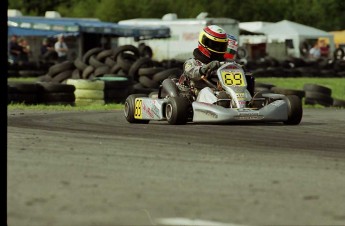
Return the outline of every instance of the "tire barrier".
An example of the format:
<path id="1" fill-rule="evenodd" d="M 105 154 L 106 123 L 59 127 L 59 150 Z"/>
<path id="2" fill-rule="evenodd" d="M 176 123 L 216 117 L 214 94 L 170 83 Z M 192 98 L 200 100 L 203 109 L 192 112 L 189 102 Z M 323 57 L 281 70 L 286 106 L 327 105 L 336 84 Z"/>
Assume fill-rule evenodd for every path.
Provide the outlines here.
<path id="1" fill-rule="evenodd" d="M 104 81 L 95 80 L 73 79 L 68 79 L 65 84 L 72 85 L 75 87 L 74 96 L 75 94 L 75 105 L 78 106 L 83 106 L 93 104 L 100 104 L 104 105 L 105 104 L 104 97 L 104 88 L 105 86 Z"/>
<path id="2" fill-rule="evenodd" d="M 345 101 L 337 98 L 332 98 L 332 90 L 328 87 L 316 84 L 304 84 L 302 90 L 277 87 L 274 85 L 269 83 L 265 83 L 255 82 L 254 95 L 261 92 L 265 92 L 281 94 L 288 95 L 295 95 L 303 101 L 305 105 L 319 105 L 325 107 L 330 107 L 345 108 Z"/>
<path id="3" fill-rule="evenodd" d="M 8 70 L 8 76 L 13 77 L 37 75 L 37 82 L 51 83 L 56 84 L 66 84 L 67 80 L 71 79 L 76 80 L 104 80 L 105 83 L 119 83 L 116 88 L 103 90 L 105 103 L 110 103 L 117 102 L 122 103 L 125 99 L 125 95 L 135 93 L 141 93 L 148 94 L 152 92 L 158 91 L 159 87 L 164 79 L 169 78 L 178 78 L 182 73 L 183 62 L 174 59 L 157 62 L 152 59 L 152 49 L 140 43 L 139 47 L 128 45 L 119 46 L 113 49 L 93 48 L 89 50 L 81 56 L 71 61 L 43 63 L 39 66 L 31 63 L 25 65 L 13 64 L 9 63 Z M 345 60 L 341 59 L 343 52 L 337 48 L 337 57 L 330 59 L 321 59 L 317 61 L 312 61 L 299 58 L 291 58 L 279 61 L 271 57 L 265 57 L 257 60 L 253 60 L 246 58 L 239 59 L 247 72 L 251 72 L 253 76 L 257 78 L 264 77 L 332 77 L 345 78 Z M 273 87 L 261 87 L 257 83 L 254 91 L 265 90 L 269 90 Z M 294 92 L 290 90 L 276 88 L 275 92 Z M 127 79 L 125 83 L 120 79 L 115 77 L 120 77 Z M 31 96 L 32 101 L 28 100 L 24 101 L 26 103 L 35 102 Z M 14 99 L 22 100 L 19 97 Z M 58 98 L 56 94 L 53 98 Z M 114 77 L 109 79 L 105 77 Z M 298 93 L 301 97 L 302 93 Z"/>
<path id="4" fill-rule="evenodd" d="M 333 105 L 333 98 L 331 97 L 332 91 L 330 88 L 320 85 L 314 84 L 306 84 L 303 87 L 304 92 L 305 90 L 305 104 L 312 105 L 317 105 L 315 104 L 321 105 L 327 107 L 329 107 Z"/>
<path id="5" fill-rule="evenodd" d="M 333 77 L 344 78 L 345 74 L 345 60 L 343 56 L 343 49 L 339 49 L 335 51 L 334 56 L 338 56 L 331 59 L 321 58 L 317 60 L 311 60 L 303 58 L 297 58 L 291 57 L 287 59 L 280 61 L 276 60 L 271 57 L 266 57 L 255 60 L 249 59 L 247 61 L 244 65 L 244 68 L 248 71 L 252 72 L 254 77 L 329 77 Z"/>
<path id="6" fill-rule="evenodd" d="M 57 84 L 49 82 L 24 83 L 18 83 L 8 82 L 8 103 L 20 103 L 33 105 L 35 104 L 58 105 L 74 105 L 75 99 L 74 93 L 75 87 L 71 85 L 63 84 Z"/>

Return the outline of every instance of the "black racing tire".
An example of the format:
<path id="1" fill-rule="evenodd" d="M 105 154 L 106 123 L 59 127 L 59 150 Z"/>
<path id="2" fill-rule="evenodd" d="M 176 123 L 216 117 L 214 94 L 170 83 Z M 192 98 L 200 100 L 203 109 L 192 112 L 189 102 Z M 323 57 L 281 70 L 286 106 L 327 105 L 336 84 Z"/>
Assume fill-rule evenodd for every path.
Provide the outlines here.
<path id="1" fill-rule="evenodd" d="M 53 83 L 60 83 L 69 78 L 71 78 L 73 70 L 67 70 L 62 72 L 61 72 L 53 77 L 51 81 Z"/>
<path id="2" fill-rule="evenodd" d="M 139 52 L 141 57 L 147 57 L 152 58 L 153 54 L 153 52 L 151 48 L 151 47 L 148 46 L 144 44 L 143 45 L 139 45 L 138 48 Z"/>
<path id="3" fill-rule="evenodd" d="M 147 68 L 139 68 L 138 73 L 139 76 L 147 76 L 151 78 L 152 78 L 153 75 L 160 72 L 165 70 L 165 68 L 163 67 L 151 67 Z"/>
<path id="4" fill-rule="evenodd" d="M 107 76 L 110 74 L 106 74 L 105 76 L 97 78 L 100 80 L 104 81 L 105 84 L 104 89 L 105 90 L 112 90 L 120 88 L 124 88 L 129 86 L 132 85 L 132 81 L 127 77 L 123 76 L 117 76 L 115 75 L 111 76 Z"/>
<path id="5" fill-rule="evenodd" d="M 132 64 L 138 59 L 136 55 L 128 53 L 123 52 L 119 54 L 118 55 L 116 59 L 117 64 L 121 66 L 122 70 L 127 74 Z"/>
<path id="6" fill-rule="evenodd" d="M 82 56 L 82 61 L 86 64 L 88 64 L 89 60 L 90 57 L 94 55 L 96 55 L 102 51 L 103 51 L 103 48 L 97 47 L 90 49 Z"/>
<path id="7" fill-rule="evenodd" d="M 105 62 L 104 63 L 110 67 L 111 67 L 116 64 L 116 60 L 115 62 L 111 57 L 106 57 Z"/>
<path id="8" fill-rule="evenodd" d="M 56 51 L 47 51 L 42 57 L 43 60 L 47 62 L 52 61 L 57 61 L 58 59 L 58 55 Z"/>
<path id="9" fill-rule="evenodd" d="M 333 100 L 333 104 L 332 107 L 345 108 L 345 100 L 341 100 L 341 99 L 334 98 Z"/>
<path id="10" fill-rule="evenodd" d="M 179 96 L 177 97 L 170 97 L 165 107 L 165 112 L 166 118 L 169 124 L 176 125 L 182 125 L 187 123 L 188 117 L 188 112 L 190 103 L 189 102 L 185 97 L 181 97 Z"/>
<path id="11" fill-rule="evenodd" d="M 17 93 L 36 93 L 40 91 L 41 91 L 41 87 L 36 84 L 37 83 L 25 82 L 8 82 L 8 87 L 13 90 L 16 90 Z"/>
<path id="12" fill-rule="evenodd" d="M 135 118 L 136 110 L 141 107 L 136 107 L 135 99 L 139 97 L 147 97 L 147 95 L 145 94 L 130 94 L 126 99 L 124 105 L 124 113 L 126 120 L 130 123 L 145 124 L 149 123 L 149 120 L 140 120 Z M 140 109 L 139 110 L 140 112 Z"/>
<path id="13" fill-rule="evenodd" d="M 96 55 L 96 59 L 101 62 L 104 62 L 105 64 L 105 59 L 109 57 L 110 59 L 113 56 L 114 52 L 112 49 L 105 49 L 107 50 L 103 50 Z"/>
<path id="14" fill-rule="evenodd" d="M 48 104 L 52 102 L 65 102 L 72 103 L 75 101 L 75 97 L 74 93 L 69 93 L 59 92 L 53 93 L 55 92 L 52 92 L 48 93 L 43 93 L 38 96 L 39 102 L 41 103 Z"/>
<path id="15" fill-rule="evenodd" d="M 131 66 L 129 70 L 128 75 L 134 79 L 136 81 L 138 81 L 138 72 L 139 68 L 144 67 L 152 67 L 152 65 L 153 63 L 151 58 L 146 57 L 142 57 L 135 61 Z"/>
<path id="16" fill-rule="evenodd" d="M 83 72 L 78 69 L 74 69 L 76 70 L 73 70 L 71 77 L 73 79 L 81 79 L 82 77 L 81 78 L 82 73 Z"/>
<path id="17" fill-rule="evenodd" d="M 75 69 L 74 63 L 70 61 L 65 61 L 61 63 L 59 63 L 54 65 L 49 68 L 48 73 L 51 77 L 53 77 L 58 74 L 65 71 Z"/>
<path id="18" fill-rule="evenodd" d="M 37 85 L 41 87 L 42 91 L 42 92 L 47 93 L 57 93 L 61 92 L 66 93 L 74 93 L 75 89 L 75 87 L 74 85 L 66 84 L 57 84 L 49 82 L 38 82 Z"/>
<path id="19" fill-rule="evenodd" d="M 33 70 L 20 70 L 18 71 L 17 71 L 20 77 L 36 77 L 45 73 L 45 71 Z"/>
<path id="20" fill-rule="evenodd" d="M 169 78 L 179 78 L 183 72 L 180 68 L 170 68 L 157 73 L 153 75 L 152 79 L 157 82 L 161 82 L 166 79 Z"/>
<path id="21" fill-rule="evenodd" d="M 305 98 L 305 91 L 303 90 L 289 89 L 278 87 L 273 87 L 272 86 L 271 91 L 277 94 L 291 95 L 295 95 L 298 96 L 301 100 L 304 96 Z"/>
<path id="22" fill-rule="evenodd" d="M 82 59 L 78 57 L 78 58 L 75 59 L 74 62 L 75 67 L 81 71 L 83 71 L 88 65 L 81 60 Z"/>
<path id="23" fill-rule="evenodd" d="M 116 74 L 122 69 L 121 66 L 117 63 L 115 63 L 110 69 L 109 73 L 112 74 Z"/>
<path id="24" fill-rule="evenodd" d="M 282 122 L 287 125 L 296 125 L 300 124 L 301 120 L 302 120 L 303 112 L 302 104 L 301 100 L 298 96 L 294 95 L 287 95 L 286 98 L 288 106 L 288 118 L 286 121 Z"/>
<path id="25" fill-rule="evenodd" d="M 96 67 L 94 68 L 100 67 L 105 65 L 105 64 L 98 60 L 97 60 L 95 56 L 94 55 L 90 57 L 89 60 L 89 65 Z"/>
<path id="26" fill-rule="evenodd" d="M 52 78 L 50 75 L 46 74 L 46 75 L 39 76 L 37 79 L 38 82 L 51 82 Z"/>
<path id="27" fill-rule="evenodd" d="M 331 96 L 332 92 L 332 90 L 330 88 L 323 86 L 315 84 L 304 84 L 303 89 L 305 91 L 318 92 L 328 96 Z"/>
<path id="28" fill-rule="evenodd" d="M 274 87 L 275 87 L 275 85 L 270 83 L 256 82 L 255 83 L 255 88 L 258 87 L 260 87 L 265 88 L 269 90 Z"/>
<path id="29" fill-rule="evenodd" d="M 38 102 L 38 98 L 36 93 L 9 93 L 7 96 L 8 100 L 8 104 L 15 103 L 32 104 L 37 104 Z"/>
<path id="30" fill-rule="evenodd" d="M 139 82 L 145 87 L 148 88 L 157 88 L 158 90 L 159 84 L 155 81 L 146 76 L 140 76 L 139 78 Z"/>
<path id="31" fill-rule="evenodd" d="M 83 70 L 81 78 L 82 77 L 84 79 L 89 79 L 90 75 L 94 72 L 95 69 L 96 68 L 90 65 L 88 66 Z"/>
<path id="32" fill-rule="evenodd" d="M 319 92 L 310 91 L 306 91 L 305 100 L 305 104 L 313 105 L 318 104 L 327 107 L 329 107 L 333 105 L 333 98 L 330 96 L 326 94 Z"/>
<path id="33" fill-rule="evenodd" d="M 108 74 L 110 70 L 109 66 L 107 65 L 102 65 L 104 66 L 100 66 L 95 69 L 94 74 L 95 77 L 99 77 L 105 75 L 103 74 Z"/>
<path id="34" fill-rule="evenodd" d="M 118 55 L 119 54 L 123 52 L 132 52 L 138 59 L 140 56 L 138 48 L 133 45 L 129 45 L 131 44 L 127 45 L 123 45 L 118 47 L 114 50 L 114 54 L 113 55 L 114 59 L 116 59 Z"/>

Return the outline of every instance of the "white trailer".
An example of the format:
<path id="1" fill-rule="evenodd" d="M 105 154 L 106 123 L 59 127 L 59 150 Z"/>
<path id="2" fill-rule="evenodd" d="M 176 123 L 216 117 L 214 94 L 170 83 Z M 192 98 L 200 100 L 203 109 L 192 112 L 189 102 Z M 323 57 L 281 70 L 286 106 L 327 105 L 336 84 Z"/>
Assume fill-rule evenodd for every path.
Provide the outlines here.
<path id="1" fill-rule="evenodd" d="M 152 48 L 153 54 L 152 58 L 159 61 L 164 60 L 176 59 L 177 60 L 185 60 L 193 56 L 192 54 L 194 49 L 198 47 L 198 40 L 199 32 L 206 26 L 214 24 L 223 28 L 226 32 L 231 34 L 238 38 L 240 32 L 239 25 L 239 21 L 229 18 L 208 18 L 206 13 L 201 13 L 195 18 L 189 18 L 181 19 L 177 18 L 176 14 L 167 14 L 162 17 L 162 19 L 157 19 L 149 18 L 143 19 L 139 18 L 119 21 L 118 23 L 122 25 L 149 26 L 166 26 L 170 28 L 171 38 L 146 40 L 143 42 L 150 47 Z M 140 43 L 135 41 L 133 38 L 120 37 L 118 41 L 118 45 L 132 44 L 137 47 Z"/>

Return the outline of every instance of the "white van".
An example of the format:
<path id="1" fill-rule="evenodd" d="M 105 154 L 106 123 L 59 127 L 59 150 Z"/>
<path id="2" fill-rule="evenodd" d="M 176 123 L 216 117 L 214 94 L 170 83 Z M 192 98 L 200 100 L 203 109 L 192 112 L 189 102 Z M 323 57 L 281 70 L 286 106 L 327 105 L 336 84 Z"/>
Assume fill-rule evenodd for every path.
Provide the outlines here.
<path id="1" fill-rule="evenodd" d="M 170 28 L 171 38 L 146 40 L 143 42 L 150 47 L 152 48 L 153 54 L 152 58 L 159 61 L 164 60 L 169 60 L 174 59 L 183 61 L 191 57 L 194 49 L 198 47 L 198 40 L 199 32 L 206 26 L 214 24 L 223 28 L 226 32 L 231 34 L 238 38 L 240 32 L 239 25 L 239 21 L 229 18 L 208 18 L 206 13 L 201 13 L 195 18 L 178 19 L 176 14 L 167 14 L 162 17 L 162 19 L 151 19 L 153 18 L 143 19 L 139 18 L 119 21 L 118 23 L 122 25 L 151 26 L 166 26 Z M 118 45 L 131 44 L 138 47 L 139 43 L 132 38 L 120 37 L 118 41 Z"/>

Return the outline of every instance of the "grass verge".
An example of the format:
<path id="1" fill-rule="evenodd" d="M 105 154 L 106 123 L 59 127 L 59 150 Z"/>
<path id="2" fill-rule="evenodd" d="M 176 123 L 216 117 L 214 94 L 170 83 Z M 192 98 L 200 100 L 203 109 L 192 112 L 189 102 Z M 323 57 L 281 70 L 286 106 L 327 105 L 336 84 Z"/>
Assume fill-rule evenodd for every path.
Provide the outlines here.
<path id="1" fill-rule="evenodd" d="M 315 84 L 324 86 L 330 88 L 332 91 L 332 97 L 338 99 L 345 100 L 345 78 L 284 78 L 268 77 L 266 78 L 256 78 L 256 82 L 273 84 L 278 87 L 290 89 L 303 90 L 304 84 Z M 89 111 L 108 110 L 123 109 L 124 105 L 122 104 L 91 105 L 83 106 L 75 106 L 53 105 L 41 105 L 43 104 L 36 105 L 14 104 L 8 104 L 8 110 L 21 110 L 27 109 L 27 110 L 66 111 Z M 8 81 L 17 82 L 35 82 L 37 78 L 9 78 Z M 315 105 L 303 105 L 304 108 L 324 108 L 323 106 Z"/>

